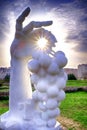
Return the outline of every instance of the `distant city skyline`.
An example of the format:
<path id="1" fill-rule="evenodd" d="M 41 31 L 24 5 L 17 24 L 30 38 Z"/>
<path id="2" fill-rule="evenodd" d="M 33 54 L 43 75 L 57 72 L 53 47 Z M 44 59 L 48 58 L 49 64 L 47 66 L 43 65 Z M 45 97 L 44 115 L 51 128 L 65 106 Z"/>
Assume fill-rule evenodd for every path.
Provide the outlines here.
<path id="1" fill-rule="evenodd" d="M 15 32 L 15 23 L 16 19 L 24 9 L 28 6 L 32 9 L 31 10 L 30 16 L 27 17 L 24 23 L 24 26 L 30 22 L 28 21 L 40 21 L 53 20 L 53 25 L 49 27 L 46 27 L 46 29 L 50 30 L 55 36 L 57 38 L 58 42 L 56 47 L 55 50 L 59 50 L 63 51 L 68 59 L 68 63 L 66 67 L 69 68 L 78 68 L 76 67 L 80 64 L 87 64 L 87 1 L 85 0 L 57 0 L 59 1 L 51 0 L 18 0 L 20 1 L 15 0 L 11 1 L 12 0 L 4 0 L 6 1 L 0 0 L 0 67 L 9 67 L 10 65 L 10 46 L 13 40 Z"/>

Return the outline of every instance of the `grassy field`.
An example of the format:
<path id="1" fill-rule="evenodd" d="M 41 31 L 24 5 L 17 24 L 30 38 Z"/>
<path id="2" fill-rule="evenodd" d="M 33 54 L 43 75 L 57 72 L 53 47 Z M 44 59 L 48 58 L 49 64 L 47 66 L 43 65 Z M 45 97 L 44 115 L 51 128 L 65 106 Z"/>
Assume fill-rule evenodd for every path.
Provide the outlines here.
<path id="1" fill-rule="evenodd" d="M 9 91 L 9 87 L 7 86 L 3 86 L 1 87 L 0 88 L 0 92 L 8 92 Z"/>
<path id="2" fill-rule="evenodd" d="M 8 97 L 2 100 L 0 100 L 0 115 L 7 111 L 8 109 L 8 104 L 9 100 L 8 102 Z"/>
<path id="3" fill-rule="evenodd" d="M 72 87 L 70 86 L 75 87 L 82 87 L 87 86 L 87 80 L 68 80 L 66 86 L 68 87 Z"/>
<path id="4" fill-rule="evenodd" d="M 79 122 L 83 127 L 84 128 L 86 128 L 87 130 L 87 92 L 76 92 L 74 93 L 67 93 L 66 96 L 65 100 L 61 102 L 60 108 L 61 112 L 61 115 L 66 117 L 71 118 L 75 121 Z"/>

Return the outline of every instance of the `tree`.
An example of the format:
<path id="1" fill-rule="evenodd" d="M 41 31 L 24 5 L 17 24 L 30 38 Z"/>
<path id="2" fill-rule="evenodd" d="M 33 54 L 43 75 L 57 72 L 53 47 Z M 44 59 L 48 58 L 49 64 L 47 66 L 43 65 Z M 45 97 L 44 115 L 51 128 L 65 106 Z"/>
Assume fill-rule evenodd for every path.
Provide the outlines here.
<path id="1" fill-rule="evenodd" d="M 5 82 L 9 82 L 10 80 L 10 75 L 7 74 L 4 79 Z"/>
<path id="2" fill-rule="evenodd" d="M 68 74 L 68 80 L 77 80 L 74 74 Z"/>

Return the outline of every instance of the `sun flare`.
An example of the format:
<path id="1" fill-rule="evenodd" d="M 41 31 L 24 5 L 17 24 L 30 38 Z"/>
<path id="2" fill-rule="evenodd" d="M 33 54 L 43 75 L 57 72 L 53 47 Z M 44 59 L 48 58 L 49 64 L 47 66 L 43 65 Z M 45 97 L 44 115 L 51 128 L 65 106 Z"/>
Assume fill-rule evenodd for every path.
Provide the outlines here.
<path id="1" fill-rule="evenodd" d="M 47 46 L 47 40 L 45 38 L 41 38 L 37 41 L 38 47 L 42 50 L 44 50 Z"/>

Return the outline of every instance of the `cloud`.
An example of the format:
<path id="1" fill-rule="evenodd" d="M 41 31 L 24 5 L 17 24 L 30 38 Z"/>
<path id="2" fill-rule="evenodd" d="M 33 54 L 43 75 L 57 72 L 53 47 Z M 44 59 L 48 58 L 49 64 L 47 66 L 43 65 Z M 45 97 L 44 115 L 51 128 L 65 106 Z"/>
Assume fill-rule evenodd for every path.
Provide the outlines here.
<path id="1" fill-rule="evenodd" d="M 83 30 L 85 31 L 80 32 L 78 36 L 75 38 L 77 42 L 77 44 L 75 48 L 74 47 L 75 51 L 82 52 L 87 52 L 87 30 Z"/>
<path id="2" fill-rule="evenodd" d="M 83 52 L 87 52 L 87 6 L 84 5 L 86 4 L 84 0 L 82 1 L 84 2 L 76 1 L 72 2 L 74 3 L 61 4 L 61 6 L 54 8 L 54 12 L 59 19 L 62 19 L 60 20 L 64 22 L 61 23 L 63 23 L 68 35 L 67 36 L 65 39 L 66 43 L 71 44 L 72 44 L 76 47 L 73 48 L 74 50 L 82 53 Z"/>
<path id="3" fill-rule="evenodd" d="M 2 14 L 0 11 L 0 41 L 1 43 L 6 36 L 7 38 L 6 32 L 9 32 L 9 26 L 10 28 L 9 22 L 6 15 L 5 16 L 3 11 Z M 7 25 L 7 26 L 6 27 L 6 25 Z"/>
<path id="4" fill-rule="evenodd" d="M 81 8 L 76 8 L 75 2 L 72 9 L 73 17 L 74 15 L 73 19 L 75 23 L 75 26 L 73 23 L 72 26 L 68 28 L 69 30 L 68 31 L 68 35 L 66 39 L 69 44 L 70 42 L 74 44 L 76 44 L 76 46 L 72 49 L 75 49 L 75 51 L 83 53 L 81 52 L 87 52 L 87 7 L 81 6 L 79 7 Z"/>

